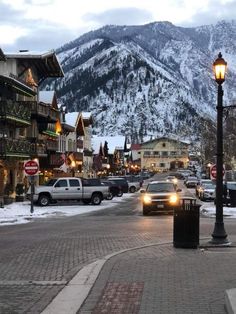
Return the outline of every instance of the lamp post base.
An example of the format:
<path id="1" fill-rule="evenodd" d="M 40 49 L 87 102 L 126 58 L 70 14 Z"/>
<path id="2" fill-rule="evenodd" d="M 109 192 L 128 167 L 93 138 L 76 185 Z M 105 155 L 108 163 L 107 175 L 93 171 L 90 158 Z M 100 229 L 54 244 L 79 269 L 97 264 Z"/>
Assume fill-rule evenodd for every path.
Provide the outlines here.
<path id="1" fill-rule="evenodd" d="M 227 237 L 227 235 L 224 228 L 224 223 L 222 222 L 215 222 L 214 230 L 212 234 L 212 239 L 208 242 L 214 245 L 230 245 L 230 243 Z"/>

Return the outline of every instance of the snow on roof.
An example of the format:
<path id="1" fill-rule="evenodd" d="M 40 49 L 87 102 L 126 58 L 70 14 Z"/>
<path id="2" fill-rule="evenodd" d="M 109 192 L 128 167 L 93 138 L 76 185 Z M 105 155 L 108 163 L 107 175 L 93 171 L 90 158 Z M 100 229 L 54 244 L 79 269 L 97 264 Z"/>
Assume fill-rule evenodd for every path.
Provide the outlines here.
<path id="1" fill-rule="evenodd" d="M 85 119 L 90 119 L 92 115 L 92 113 L 90 112 L 82 112 L 82 118 Z"/>
<path id="2" fill-rule="evenodd" d="M 117 149 L 124 149 L 125 140 L 125 136 L 96 136 L 94 135 L 91 140 L 93 149 L 95 154 L 98 154 L 99 152 L 101 142 L 103 147 L 106 140 L 107 141 L 109 150 L 108 152 L 109 154 L 113 154 L 116 148 Z"/>
<path id="3" fill-rule="evenodd" d="M 55 91 L 39 91 L 39 102 L 42 102 L 46 104 L 52 104 L 54 95 L 55 93 Z"/>
<path id="4" fill-rule="evenodd" d="M 70 125 L 75 127 L 76 126 L 76 122 L 79 114 L 79 112 L 72 112 L 65 114 L 65 120 L 66 124 Z"/>

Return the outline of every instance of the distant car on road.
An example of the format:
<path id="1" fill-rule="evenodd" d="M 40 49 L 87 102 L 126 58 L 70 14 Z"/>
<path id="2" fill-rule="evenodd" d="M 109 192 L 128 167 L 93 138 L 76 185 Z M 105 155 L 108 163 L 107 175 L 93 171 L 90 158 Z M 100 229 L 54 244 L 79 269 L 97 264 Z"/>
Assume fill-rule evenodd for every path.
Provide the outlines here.
<path id="1" fill-rule="evenodd" d="M 147 186 L 146 190 L 139 190 L 142 194 L 143 215 L 147 215 L 151 212 L 173 212 L 174 207 L 178 206 L 179 202 L 179 197 L 178 192 L 181 192 L 181 189 L 176 189 L 176 185 L 171 182 L 165 181 L 151 181 Z"/>
<path id="2" fill-rule="evenodd" d="M 208 200 L 214 200 L 215 198 L 215 187 L 216 187 L 214 183 L 210 182 L 212 183 L 206 183 L 200 187 L 199 192 L 199 199 L 203 201 Z"/>
<path id="3" fill-rule="evenodd" d="M 197 184 L 195 188 L 196 196 L 199 197 L 199 194 L 203 186 L 207 184 L 211 184 L 212 182 L 212 180 L 210 179 L 200 179 Z"/>
<path id="4" fill-rule="evenodd" d="M 170 175 L 166 177 L 166 181 L 173 182 L 176 186 L 178 182 L 178 180 L 175 176 L 171 175 Z"/>
<path id="5" fill-rule="evenodd" d="M 106 179 L 109 181 L 113 181 L 118 185 L 121 187 L 123 193 L 128 193 L 129 191 L 129 186 L 128 182 L 125 178 L 113 176 L 109 177 Z"/>
<path id="6" fill-rule="evenodd" d="M 190 176 L 186 179 L 185 184 L 187 188 L 195 188 L 198 183 L 198 181 L 199 181 L 197 177 Z"/>
<path id="7" fill-rule="evenodd" d="M 120 197 L 124 194 L 123 193 L 121 186 L 114 181 L 110 180 L 101 180 L 101 184 L 104 185 L 109 186 L 110 193 L 109 194 L 106 199 L 111 200 L 113 197 L 118 196 L 116 197 Z"/>

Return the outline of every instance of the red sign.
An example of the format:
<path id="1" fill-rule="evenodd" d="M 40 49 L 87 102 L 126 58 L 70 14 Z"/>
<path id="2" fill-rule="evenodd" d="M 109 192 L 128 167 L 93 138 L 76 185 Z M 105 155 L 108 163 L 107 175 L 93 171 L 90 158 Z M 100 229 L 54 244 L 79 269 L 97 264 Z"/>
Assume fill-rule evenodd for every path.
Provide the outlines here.
<path id="1" fill-rule="evenodd" d="M 216 165 L 213 165 L 210 169 L 210 173 L 211 179 L 216 179 L 217 175 L 217 169 Z M 224 167 L 223 170 L 222 174 L 224 177 L 225 171 Z"/>
<path id="2" fill-rule="evenodd" d="M 25 162 L 24 166 L 24 170 L 26 175 L 32 176 L 37 174 L 39 170 L 39 166 L 37 162 L 33 160 L 28 160 L 30 161 Z"/>

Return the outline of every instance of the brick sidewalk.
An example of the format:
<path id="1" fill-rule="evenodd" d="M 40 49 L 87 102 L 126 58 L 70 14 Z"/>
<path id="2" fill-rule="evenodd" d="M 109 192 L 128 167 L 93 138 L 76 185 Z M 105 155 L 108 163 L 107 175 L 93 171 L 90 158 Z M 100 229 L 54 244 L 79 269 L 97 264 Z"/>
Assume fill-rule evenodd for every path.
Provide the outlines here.
<path id="1" fill-rule="evenodd" d="M 186 314 L 221 314 L 225 313 L 224 302 L 224 293 L 226 289 L 236 288 L 236 269 L 235 265 L 236 255 L 236 247 L 222 248 L 190 249 L 174 249 L 172 243 L 168 245 L 157 245 L 126 252 L 118 255 L 110 259 L 104 266 L 87 299 L 78 313 L 81 314 L 86 314 L 90 313 L 95 314 L 123 314 L 140 313 L 145 314 L 158 313 L 169 314 L 167 313 Z"/>

